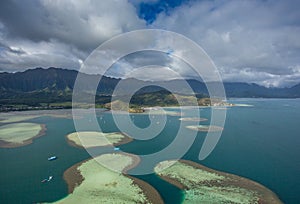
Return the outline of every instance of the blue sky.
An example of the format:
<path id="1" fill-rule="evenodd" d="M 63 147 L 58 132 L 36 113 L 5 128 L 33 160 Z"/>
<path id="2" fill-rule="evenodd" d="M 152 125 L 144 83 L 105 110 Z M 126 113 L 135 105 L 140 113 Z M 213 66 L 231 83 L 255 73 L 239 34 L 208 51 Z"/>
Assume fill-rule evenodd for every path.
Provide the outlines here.
<path id="1" fill-rule="evenodd" d="M 188 2 L 188 0 L 160 0 L 162 1 L 146 2 L 137 2 L 137 3 L 133 1 L 132 3 L 134 4 L 137 9 L 139 17 L 145 19 L 147 22 L 147 24 L 151 24 L 152 23 L 156 20 L 156 16 L 160 13 L 162 12 L 167 13 L 174 8 L 178 7 L 179 6 Z"/>
<path id="2" fill-rule="evenodd" d="M 266 86 L 290 86 L 300 83 L 300 1 L 286 0 L 271 1 L 265 0 L 238 1 L 234 0 L 207 1 L 203 0 L 128 0 L 77 1 L 41 0 L 13 1 L 3 0 L 0 3 L 0 71 L 14 72 L 36 67 L 59 67 L 73 69 L 78 69 L 82 63 L 91 52 L 102 43 L 117 35 L 134 30 L 153 28 L 169 30 L 182 34 L 199 44 L 207 53 L 215 63 L 224 81 L 240 81 L 259 84 Z M 164 65 L 171 62 L 163 57 L 156 57 L 149 59 L 155 55 L 142 55 L 133 59 L 125 59 L 118 66 L 122 68 L 130 63 L 142 64 L 141 61 L 161 60 Z M 179 68 L 184 69 L 184 64 L 176 62 Z"/>

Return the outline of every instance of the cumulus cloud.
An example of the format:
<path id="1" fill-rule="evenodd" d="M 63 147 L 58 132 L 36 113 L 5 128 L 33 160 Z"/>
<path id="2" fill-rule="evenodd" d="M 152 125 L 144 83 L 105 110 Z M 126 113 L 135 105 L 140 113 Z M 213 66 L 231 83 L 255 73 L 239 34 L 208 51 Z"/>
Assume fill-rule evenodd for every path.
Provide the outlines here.
<path id="1" fill-rule="evenodd" d="M 0 67 L 4 70 L 10 71 L 32 67 L 43 66 L 70 67 L 78 69 L 81 61 L 87 57 L 89 53 L 104 41 L 109 39 L 114 36 L 125 32 L 145 27 L 145 21 L 140 19 L 137 14 L 134 6 L 125 0 L 118 1 L 112 0 L 98 1 L 94 0 L 86 1 L 71 1 L 48 0 L 30 1 L 1 1 L 0 10 L 0 42 L 5 42 L 6 46 L 1 45 L 0 52 L 1 56 L 0 63 Z M 23 55 L 15 55 L 10 48 L 13 46 L 25 49 Z"/>
<path id="2" fill-rule="evenodd" d="M 181 33 L 191 38 L 202 46 L 218 67 L 223 69 L 223 75 L 226 80 L 234 80 L 238 76 L 240 81 L 255 82 L 264 85 L 268 84 L 272 85 L 283 84 L 275 82 L 274 78 L 284 78 L 288 79 L 291 73 L 291 67 L 296 67 L 300 65 L 299 53 L 300 47 L 300 22 L 299 3 L 295 2 L 277 1 L 193 1 L 174 9 L 167 14 L 161 13 L 151 27 L 158 28 L 163 28 Z M 238 75 L 246 70 L 252 75 Z M 299 78 L 287 83 L 294 84 L 300 81 Z M 261 81 L 256 80 L 261 77 Z"/>
<path id="3" fill-rule="evenodd" d="M 189 65 L 184 61 L 174 56 L 172 56 L 167 53 L 155 51 L 139 51 L 126 56 L 121 59 L 116 63 L 107 71 L 106 75 L 114 77 L 125 78 L 137 78 L 143 80 L 160 81 L 168 79 L 169 80 L 177 78 L 199 78 L 199 77 L 190 65 Z"/>
<path id="4" fill-rule="evenodd" d="M 3 71 L 11 71 L 9 72 L 19 71 L 23 69 L 37 67 L 57 67 L 68 68 L 72 69 L 80 66 L 80 58 L 85 57 L 85 53 L 82 52 L 75 47 L 58 42 L 55 40 L 36 42 L 25 40 L 19 41 L 9 41 L 9 46 L 4 44 L 0 42 L 0 46 L 2 47 L 2 51 L 0 51 L 0 65 Z"/>
<path id="5" fill-rule="evenodd" d="M 138 6 L 148 4 L 152 6 L 161 5 L 157 0 L 143 1 L 129 0 L 104 0 L 74 1 L 45 0 L 11 1 L 3 0 L 0 4 L 0 71 L 16 71 L 36 67 L 58 67 L 78 69 L 91 51 L 107 39 L 122 33 L 143 28 L 160 28 L 177 32 L 189 37 L 196 42 L 205 50 L 215 63 L 225 81 L 241 81 L 260 84 L 266 86 L 290 86 L 300 82 L 299 70 L 300 64 L 300 14 L 299 10 L 300 4 L 296 1 L 265 1 L 261 0 L 251 1 L 177 1 L 182 4 L 164 9 L 155 9 L 153 21 L 150 25 L 143 17 Z M 137 56 L 131 55 L 119 61 L 110 71 L 113 76 L 123 76 L 134 67 L 140 66 L 155 65 L 170 67 L 182 76 L 193 78 L 195 73 L 183 62 L 175 58 L 170 58 L 166 55 L 144 53 Z M 168 73 L 162 71 L 160 77 L 168 79 Z M 130 46 L 131 42 L 126 42 L 123 46 Z"/>
<path id="6" fill-rule="evenodd" d="M 32 1 L 9 1 L 1 4 L 0 15 L 1 21 L 8 29 L 10 34 L 14 36 L 21 37 L 34 41 L 47 41 L 54 38 L 63 42 L 74 45 L 81 49 L 92 50 L 102 42 L 110 38 L 115 35 L 128 31 L 144 27 L 144 21 L 138 18 L 136 11 L 133 5 L 124 0 L 119 1 L 113 0 L 109 0 L 99 1 L 95 0 L 85 1 L 71 1 L 48 0 Z"/>
<path id="7" fill-rule="evenodd" d="M 241 82 L 241 81 L 254 83 L 262 85 L 266 87 L 288 87 L 295 84 L 299 82 L 300 74 L 300 67 L 296 66 L 298 67 L 291 68 L 293 67 L 288 68 L 288 72 L 283 75 L 277 74 L 273 74 L 268 72 L 262 71 L 257 71 L 250 68 L 241 68 L 237 69 L 233 68 L 229 69 L 220 68 L 220 71 L 224 81 L 237 82 Z"/>

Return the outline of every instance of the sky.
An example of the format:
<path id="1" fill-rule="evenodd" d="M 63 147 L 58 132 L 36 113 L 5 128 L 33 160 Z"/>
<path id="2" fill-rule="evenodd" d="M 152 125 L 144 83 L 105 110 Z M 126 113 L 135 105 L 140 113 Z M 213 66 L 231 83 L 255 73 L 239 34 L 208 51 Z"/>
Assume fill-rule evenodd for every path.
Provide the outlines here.
<path id="1" fill-rule="evenodd" d="M 0 72 L 15 72 L 37 67 L 57 67 L 78 70 L 89 54 L 102 43 L 119 34 L 140 29 L 164 29 L 182 34 L 199 44 L 206 52 L 214 62 L 224 81 L 255 83 L 268 87 L 281 87 L 292 86 L 300 82 L 300 2 L 291 0 L 274 1 L 262 0 L 241 1 L 233 0 L 208 1 L 202 0 L 113 0 L 90 0 L 86 1 L 66 0 L 62 1 L 58 0 L 1 0 L 0 5 Z M 173 64 L 180 74 L 193 77 L 191 72 L 185 73 L 186 65 L 175 58 L 171 60 L 165 55 L 159 56 L 154 53 L 142 53 L 138 56 L 134 54 L 120 61 L 113 72 L 125 72 L 128 64 L 136 66 L 159 60 L 164 67 Z M 168 73 L 161 72 L 160 78 L 168 78 Z M 143 79 L 148 79 L 146 74 Z"/>

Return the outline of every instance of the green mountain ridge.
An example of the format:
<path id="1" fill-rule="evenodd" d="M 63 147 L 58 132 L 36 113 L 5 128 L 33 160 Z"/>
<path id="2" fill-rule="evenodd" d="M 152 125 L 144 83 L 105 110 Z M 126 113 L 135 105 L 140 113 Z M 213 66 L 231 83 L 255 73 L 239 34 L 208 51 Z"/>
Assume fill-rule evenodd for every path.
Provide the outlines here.
<path id="1" fill-rule="evenodd" d="M 42 103 L 58 103 L 71 102 L 74 85 L 78 73 L 87 82 L 97 80 L 101 76 L 81 73 L 75 70 L 56 68 L 51 67 L 47 69 L 40 68 L 30 69 L 23 72 L 11 73 L 0 73 L 0 106 L 21 104 L 29 106 L 38 106 Z M 175 91 L 174 94 L 185 95 L 197 94 L 199 98 L 208 96 L 208 92 L 206 86 L 203 82 L 193 79 L 187 79 L 186 81 L 192 89 L 192 91 L 180 86 L 183 80 L 157 81 L 155 87 L 152 82 L 138 80 L 133 78 L 122 80 L 123 86 L 121 88 L 121 93 L 127 95 L 131 92 L 131 88 L 136 84 L 143 88 L 136 93 L 136 95 L 145 94 L 149 94 L 133 98 L 133 103 L 139 105 L 148 103 L 153 105 L 155 100 L 159 104 L 166 103 L 175 104 L 172 98 L 168 93 L 158 91 L 166 90 L 160 87 L 169 87 Z M 300 97 L 300 84 L 294 86 L 290 88 L 268 88 L 255 84 L 251 84 L 239 82 L 225 82 L 224 85 L 227 97 L 248 98 L 296 98 Z M 116 86 L 122 79 L 120 79 L 103 76 L 97 89 L 96 103 L 103 104 L 110 102 L 110 98 Z M 92 89 L 88 82 L 80 87 L 88 96 Z M 213 88 L 216 82 L 208 82 Z M 151 97 L 154 92 L 156 94 Z"/>

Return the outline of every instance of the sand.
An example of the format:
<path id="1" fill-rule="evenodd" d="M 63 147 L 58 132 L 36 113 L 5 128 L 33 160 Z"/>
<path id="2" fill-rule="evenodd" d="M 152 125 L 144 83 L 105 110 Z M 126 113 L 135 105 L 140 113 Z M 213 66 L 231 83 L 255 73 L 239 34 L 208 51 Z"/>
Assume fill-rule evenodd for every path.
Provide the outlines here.
<path id="1" fill-rule="evenodd" d="M 180 121 L 186 121 L 201 122 L 209 120 L 205 118 L 190 117 L 186 117 L 184 118 L 179 118 Z"/>
<path id="2" fill-rule="evenodd" d="M 12 123 L 19 122 L 23 121 L 28 120 L 39 117 L 40 116 L 34 115 L 25 115 L 15 116 L 9 115 L 11 116 L 2 116 L 0 120 L 1 123 Z"/>
<path id="3" fill-rule="evenodd" d="M 211 125 L 197 125 L 193 126 L 186 126 L 186 128 L 197 131 L 202 132 L 215 132 L 222 131 L 223 129 L 223 127 Z"/>
<path id="4" fill-rule="evenodd" d="M 115 169 L 121 170 L 124 172 L 130 168 L 127 167 L 133 167 L 138 164 L 139 161 L 135 155 L 119 153 L 114 153 L 110 154 L 104 154 L 99 156 L 94 159 L 86 160 L 73 166 L 64 172 L 64 176 L 69 188 L 69 195 L 56 203 L 164 203 L 156 190 L 151 186 L 143 181 L 130 176 L 126 176 L 125 174 L 112 171 L 99 164 L 96 160 L 103 162 L 110 162 L 109 164 L 114 166 Z"/>
<path id="5" fill-rule="evenodd" d="M 13 148 L 22 146 L 27 145 L 32 143 L 34 138 L 36 138 L 45 134 L 46 128 L 47 127 L 43 124 L 29 123 L 11 123 L 13 124 L 9 124 L 1 126 L 0 127 L 0 147 L 5 148 Z"/>
<path id="6" fill-rule="evenodd" d="M 277 204 L 282 203 L 274 193 L 265 187 L 258 183 L 248 179 L 231 174 L 213 170 L 191 161 L 184 160 L 180 160 L 172 166 L 159 172 L 160 168 L 166 165 L 171 161 L 162 162 L 155 167 L 155 172 L 163 179 L 185 191 L 185 199 L 183 203 L 232 203 L 251 204 L 258 203 L 256 204 L 268 203 Z"/>
<path id="7" fill-rule="evenodd" d="M 126 134 L 116 132 L 110 133 L 94 132 L 90 131 L 88 132 L 75 132 L 67 135 L 66 137 L 69 144 L 76 147 L 83 148 L 83 147 L 88 148 L 93 147 L 106 146 L 115 145 L 115 146 L 127 143 L 133 140 Z"/>
<path id="8" fill-rule="evenodd" d="M 235 104 L 235 106 L 244 107 L 253 107 L 255 105 L 245 104 Z"/>
<path id="9" fill-rule="evenodd" d="M 64 111 L 66 110 L 40 110 L 38 111 L 18 111 L 6 113 L 0 113 L 0 123 L 13 123 L 25 121 L 33 119 L 40 117 L 46 116 L 64 118 L 72 118 L 72 112 L 71 114 L 70 110 Z"/>
<path id="10" fill-rule="evenodd" d="M 82 118 L 82 116 L 81 115 L 77 116 L 73 116 L 72 113 L 72 109 L 61 109 L 57 110 L 40 110 L 20 111 L 14 111 L 10 112 L 0 113 L 0 123 L 12 123 L 30 120 L 33 119 L 46 116 L 46 117 L 63 118 L 71 119 L 75 117 L 76 119 L 78 118 Z M 101 109 L 96 109 L 94 110 L 98 113 L 101 113 L 105 111 Z M 87 113 L 90 110 L 86 110 Z"/>

